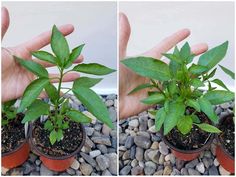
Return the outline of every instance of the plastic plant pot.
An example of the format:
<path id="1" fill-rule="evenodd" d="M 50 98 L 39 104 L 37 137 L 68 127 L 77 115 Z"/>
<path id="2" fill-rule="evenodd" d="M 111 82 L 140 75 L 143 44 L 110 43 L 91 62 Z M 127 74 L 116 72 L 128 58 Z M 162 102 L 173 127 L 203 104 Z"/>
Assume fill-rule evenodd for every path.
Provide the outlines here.
<path id="1" fill-rule="evenodd" d="M 192 150 L 183 150 L 179 149 L 174 146 L 167 140 L 165 136 L 162 137 L 164 138 L 162 138 L 166 145 L 168 145 L 170 147 L 171 151 L 175 156 L 177 158 L 181 160 L 188 161 L 190 161 L 196 159 L 200 154 L 200 153 L 209 147 L 213 141 L 214 137 L 214 134 L 211 134 L 206 144 L 202 147 L 198 149 Z"/>
<path id="2" fill-rule="evenodd" d="M 14 150 L 10 152 L 2 154 L 2 161 L 1 159 L 2 166 L 8 169 L 10 169 L 19 166 L 25 162 L 28 158 L 29 157 L 30 147 L 27 139 L 25 139 L 25 141 L 19 146 Z"/>
<path id="3" fill-rule="evenodd" d="M 228 171 L 232 174 L 236 173 L 235 172 L 235 162 L 234 157 L 229 154 L 226 149 L 225 146 L 222 141 L 221 138 L 220 139 L 218 134 L 217 138 L 218 146 L 217 144 L 216 151 L 216 156 L 218 161 L 223 168 Z M 233 115 L 228 115 L 224 117 L 220 120 L 220 124 L 225 121 L 228 117 L 235 116 Z"/>
<path id="4" fill-rule="evenodd" d="M 70 167 L 74 160 L 76 156 L 82 148 L 84 144 L 86 139 L 86 134 L 83 126 L 81 123 L 80 125 L 82 132 L 82 139 L 81 143 L 78 147 L 77 150 L 70 154 L 70 155 L 58 157 L 52 156 L 48 156 L 50 155 L 45 154 L 38 149 L 37 146 L 35 146 L 32 140 L 32 135 L 33 127 L 31 123 L 30 128 L 30 132 L 29 137 L 30 135 L 29 141 L 32 149 L 36 154 L 40 156 L 40 159 L 45 166 L 49 169 L 55 171 L 60 172 L 64 171 Z"/>

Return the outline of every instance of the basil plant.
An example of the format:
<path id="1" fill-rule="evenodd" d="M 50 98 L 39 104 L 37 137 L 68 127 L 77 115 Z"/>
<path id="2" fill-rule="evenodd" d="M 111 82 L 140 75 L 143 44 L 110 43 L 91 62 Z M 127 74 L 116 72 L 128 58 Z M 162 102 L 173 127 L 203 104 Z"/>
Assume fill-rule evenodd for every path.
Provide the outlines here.
<path id="1" fill-rule="evenodd" d="M 214 110 L 213 105 L 217 105 L 226 102 L 231 101 L 234 97 L 234 93 L 230 91 L 220 79 L 213 78 L 217 70 L 216 66 L 225 56 L 228 47 L 228 43 L 227 41 L 222 44 L 206 52 L 199 57 L 197 64 L 193 63 L 194 56 L 191 52 L 189 44 L 185 43 L 180 50 L 177 46 L 174 49 L 173 53 L 162 54 L 171 61 L 167 64 L 160 60 L 154 58 L 141 56 L 132 58 L 128 58 L 122 61 L 123 64 L 130 69 L 140 75 L 149 78 L 151 82 L 140 85 L 133 90 L 128 94 L 132 94 L 142 89 L 152 89 L 148 93 L 148 97 L 140 101 L 143 103 L 151 105 L 156 104 L 160 104 L 162 107 L 158 110 L 154 111 L 155 117 L 155 127 L 158 132 L 163 126 L 164 135 L 167 135 L 173 128 L 177 128 L 184 136 L 190 132 L 194 125 L 207 132 L 214 133 L 218 133 L 221 131 L 213 125 L 218 123 L 218 118 Z M 205 113 L 212 123 L 212 125 L 200 119 L 196 114 L 201 112 Z M 219 85 L 222 89 L 218 89 L 212 86 L 212 83 Z M 195 110 L 190 112 L 189 109 Z M 206 87 L 207 89 L 203 91 Z"/>
<path id="2" fill-rule="evenodd" d="M 74 94 L 93 115 L 102 122 L 112 128 L 114 127 L 110 118 L 107 108 L 99 96 L 90 88 L 101 81 L 103 78 L 97 78 L 81 77 L 73 82 L 73 87 L 68 89 L 66 93 L 62 95 L 61 93 L 62 85 L 62 80 L 66 73 L 72 72 L 78 72 L 96 75 L 106 75 L 116 71 L 100 64 L 93 63 L 87 64 L 79 64 L 73 67 L 72 66 L 73 62 L 78 58 L 84 46 L 84 44 L 78 46 L 71 51 L 70 50 L 66 39 L 54 24 L 52 32 L 50 45 L 53 53 L 49 53 L 45 51 L 38 51 L 32 52 L 33 56 L 43 61 L 45 61 L 54 65 L 58 68 L 60 74 L 58 78 L 59 82 L 58 87 L 55 87 L 51 82 L 51 80 L 56 78 L 50 78 L 47 70 L 41 65 L 33 61 L 20 58 L 16 56 L 14 57 L 20 65 L 38 77 L 29 84 L 25 90 L 19 107 L 17 112 L 21 112 L 27 109 L 22 123 L 24 123 L 38 119 L 41 115 L 46 115 L 47 119 L 43 127 L 51 133 L 49 138 L 51 143 L 52 144 L 63 139 L 63 131 L 69 128 L 69 121 L 74 121 L 78 123 L 87 123 L 91 122 L 91 119 L 81 112 L 69 107 L 69 99 L 63 96 L 71 90 Z M 50 99 L 51 103 L 47 103 L 38 98 L 42 91 L 45 91 Z"/>
<path id="3" fill-rule="evenodd" d="M 8 123 L 12 120 L 16 118 L 17 112 L 16 107 L 15 109 L 14 105 L 16 101 L 17 100 L 10 100 L 10 101 L 3 103 L 2 104 L 2 118 L 1 122 L 3 126 L 8 125 Z"/>

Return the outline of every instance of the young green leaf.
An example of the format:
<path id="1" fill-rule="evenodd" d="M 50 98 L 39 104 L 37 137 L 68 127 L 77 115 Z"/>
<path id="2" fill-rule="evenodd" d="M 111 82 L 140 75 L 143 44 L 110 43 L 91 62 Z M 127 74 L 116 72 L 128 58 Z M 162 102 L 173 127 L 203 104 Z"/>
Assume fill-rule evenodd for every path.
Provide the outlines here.
<path id="1" fill-rule="evenodd" d="M 209 69 L 205 66 L 198 65 L 194 64 L 193 63 L 189 69 L 188 68 L 189 72 L 191 72 L 192 74 L 199 75 L 203 73 Z"/>
<path id="2" fill-rule="evenodd" d="M 50 142 L 52 145 L 57 141 L 57 133 L 54 128 L 53 132 L 52 130 L 49 136 Z"/>
<path id="3" fill-rule="evenodd" d="M 212 70 L 210 74 L 209 74 L 204 77 L 204 80 L 206 80 L 213 77 L 214 76 L 217 69 L 218 68 L 216 68 Z"/>
<path id="4" fill-rule="evenodd" d="M 84 64 L 79 64 L 72 69 L 74 71 L 90 74 L 97 75 L 106 75 L 111 73 L 115 71 L 115 70 L 112 69 L 100 64 L 94 63 L 85 64 L 83 63 Z"/>
<path id="5" fill-rule="evenodd" d="M 58 98 L 58 93 L 57 89 L 53 84 L 49 82 L 45 87 L 45 90 L 48 96 L 52 102 L 53 103 L 55 103 Z"/>
<path id="6" fill-rule="evenodd" d="M 234 93 L 229 91 L 221 90 L 211 90 L 213 91 L 208 91 L 204 96 L 204 98 L 208 100 L 211 104 L 216 105 L 231 101 L 232 100 L 234 99 Z"/>
<path id="7" fill-rule="evenodd" d="M 212 105 L 211 104 L 208 100 L 203 97 L 201 98 L 199 98 L 198 102 L 202 111 L 203 112 L 207 115 L 209 119 L 215 123 L 219 122 L 218 121 L 218 118 L 216 114 L 213 109 Z"/>
<path id="8" fill-rule="evenodd" d="M 196 78 L 195 78 L 193 79 L 192 79 L 190 84 L 195 88 L 202 87 L 204 86 L 204 84 L 200 79 Z"/>
<path id="9" fill-rule="evenodd" d="M 186 105 L 193 108 L 198 112 L 200 112 L 200 107 L 199 103 L 195 100 L 191 99 L 189 99 L 186 101 Z"/>
<path id="10" fill-rule="evenodd" d="M 173 54 L 167 54 L 169 53 L 164 54 L 166 53 L 161 54 L 172 61 L 176 62 L 177 63 L 182 64 L 183 62 L 180 58 Z"/>
<path id="11" fill-rule="evenodd" d="M 91 118 L 90 118 L 84 114 L 76 110 L 71 110 L 67 112 L 66 111 L 66 116 L 70 118 L 72 120 L 78 123 L 89 123 L 91 122 Z"/>
<path id="12" fill-rule="evenodd" d="M 184 135 L 188 134 L 191 130 L 193 121 L 192 120 L 191 116 L 184 116 L 178 120 L 177 127 L 180 132 Z"/>
<path id="13" fill-rule="evenodd" d="M 208 70 L 212 69 L 213 67 L 223 59 L 226 53 L 228 46 L 228 41 L 227 41 L 222 44 L 209 50 L 202 55 L 200 57 L 198 63 L 200 65 L 209 67 L 208 68 Z"/>
<path id="14" fill-rule="evenodd" d="M 53 123 L 49 120 L 47 120 L 44 125 L 44 129 L 51 131 L 54 129 Z"/>
<path id="15" fill-rule="evenodd" d="M 11 100 L 3 103 L 2 106 L 3 107 L 5 108 L 3 109 L 7 109 L 14 105 L 16 103 L 17 99 L 13 99 L 15 100 Z"/>
<path id="16" fill-rule="evenodd" d="M 166 117 L 166 113 L 164 108 L 160 108 L 156 113 L 155 120 L 155 128 L 157 131 L 161 131 L 160 130 L 163 124 Z"/>
<path id="17" fill-rule="evenodd" d="M 62 129 L 58 129 L 57 134 L 57 140 L 58 142 L 63 139 L 63 133 Z"/>
<path id="18" fill-rule="evenodd" d="M 215 83 L 220 86 L 224 88 L 229 91 L 229 90 L 223 82 L 219 79 L 215 79 L 211 81 L 211 82 Z"/>
<path id="19" fill-rule="evenodd" d="M 41 77 L 46 77 L 46 78 L 48 77 L 48 73 L 46 69 L 41 65 L 31 60 L 27 60 L 14 56 L 14 57 L 20 65 L 27 69 L 29 71 L 36 75 L 36 76 Z"/>
<path id="20" fill-rule="evenodd" d="M 194 124 L 204 131 L 211 133 L 221 133 L 221 131 L 217 128 L 209 124 L 203 123 L 199 124 Z"/>
<path id="21" fill-rule="evenodd" d="M 157 94 L 154 94 L 140 101 L 145 104 L 156 104 L 162 102 L 160 101 L 164 101 L 165 97 L 164 95 L 160 93 L 155 93 Z"/>
<path id="22" fill-rule="evenodd" d="M 219 65 L 221 69 L 233 79 L 235 79 L 235 73 L 230 70 L 226 68 L 221 65 Z"/>
<path id="23" fill-rule="evenodd" d="M 190 54 L 191 56 L 191 50 L 189 45 L 187 41 L 183 46 L 180 51 L 180 55 L 182 60 L 188 63 L 192 62 L 191 61 Z"/>
<path id="24" fill-rule="evenodd" d="M 65 67 L 66 69 L 70 67 L 73 63 L 79 56 L 80 55 L 83 48 L 85 44 L 83 44 L 73 49 L 70 55 L 68 61 L 67 59 Z"/>
<path id="25" fill-rule="evenodd" d="M 194 114 L 191 115 L 191 116 L 193 123 L 200 123 L 201 122 L 198 116 Z"/>
<path id="26" fill-rule="evenodd" d="M 17 111 L 18 113 L 24 111 L 24 109 L 32 104 L 42 91 L 45 86 L 49 83 L 49 80 L 45 78 L 40 78 L 35 80 L 29 85 L 28 85 L 24 92 L 23 97 L 21 101 L 20 105 Z"/>
<path id="27" fill-rule="evenodd" d="M 154 86 L 154 85 L 147 83 L 145 84 L 143 84 L 138 86 L 127 94 L 129 95 L 135 93 L 143 89 L 148 88 L 153 88 Z"/>
<path id="28" fill-rule="evenodd" d="M 57 60 L 53 55 L 45 51 L 34 51 L 36 52 L 31 52 L 32 55 L 37 58 L 44 61 L 48 62 L 52 64 L 56 64 L 56 60 Z"/>
<path id="29" fill-rule="evenodd" d="M 96 93 L 90 89 L 85 87 L 81 87 L 76 90 L 72 90 L 75 95 L 87 108 L 89 112 L 90 112 L 98 119 L 102 122 L 109 126 L 110 128 L 114 128 L 114 126 L 111 120 L 107 109 L 105 105 Z"/>
<path id="30" fill-rule="evenodd" d="M 92 87 L 98 83 L 103 79 L 101 78 L 93 78 L 85 77 L 81 77 L 77 79 L 76 79 L 73 84 L 73 89 L 75 90 L 79 88 L 80 87 L 88 87 L 88 88 Z"/>
<path id="31" fill-rule="evenodd" d="M 69 99 L 66 99 L 66 101 L 62 103 L 60 110 L 61 115 L 62 114 L 66 113 L 69 109 Z"/>
<path id="32" fill-rule="evenodd" d="M 36 99 L 28 108 L 26 112 L 23 121 L 22 119 L 22 123 L 24 123 L 35 120 L 39 118 L 40 118 L 41 115 L 48 115 L 50 110 L 50 108 L 49 104 L 46 103 L 41 100 Z"/>
<path id="33" fill-rule="evenodd" d="M 129 58 L 122 61 L 123 64 L 127 67 L 131 69 L 138 74 L 142 76 L 150 78 L 155 79 L 162 81 L 166 81 L 170 79 L 171 77 L 169 68 L 167 64 L 157 59 L 156 59 L 149 57 L 136 57 L 134 58 Z"/>
<path id="34" fill-rule="evenodd" d="M 173 94 L 178 93 L 179 89 L 175 80 L 174 80 L 170 81 L 170 83 L 168 85 L 168 90 L 171 95 L 175 95 Z"/>
<path id="35" fill-rule="evenodd" d="M 51 40 L 51 46 L 52 50 L 58 59 L 57 61 L 60 63 L 57 63 L 61 66 L 63 66 L 65 62 L 68 58 L 70 53 L 68 44 L 65 37 L 64 36 L 57 28 L 54 24 L 52 31 Z"/>

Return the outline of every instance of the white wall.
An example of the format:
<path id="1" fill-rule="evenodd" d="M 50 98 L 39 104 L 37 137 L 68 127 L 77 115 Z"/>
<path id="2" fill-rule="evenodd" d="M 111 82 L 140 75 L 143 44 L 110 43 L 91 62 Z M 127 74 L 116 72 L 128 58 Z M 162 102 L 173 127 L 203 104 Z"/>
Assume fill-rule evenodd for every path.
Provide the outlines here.
<path id="1" fill-rule="evenodd" d="M 117 34 L 117 24 L 116 26 L 117 11 L 115 2 L 3 2 L 2 5 L 8 8 L 10 14 L 11 22 L 10 27 L 1 46 L 13 46 L 29 39 L 40 33 L 51 29 L 52 25 L 56 24 L 57 26 L 70 23 L 74 25 L 75 31 L 67 37 L 71 48 L 83 43 L 86 43 L 83 54 L 85 58 L 84 63 L 97 62 L 103 64 L 117 70 L 117 62 L 116 58 L 117 54 Z M 116 93 L 117 84 L 117 73 L 112 73 L 114 74 L 107 75 L 103 81 L 94 88 L 98 92 L 103 94 L 110 93 Z M 49 71 L 56 72 L 56 68 L 52 69 Z M 46 49 L 50 49 L 48 46 Z"/>
<path id="2" fill-rule="evenodd" d="M 227 40 L 229 40 L 229 47 L 228 52 L 225 58 L 221 63 L 223 65 L 235 71 L 235 55 L 234 30 L 235 32 L 234 23 L 234 2 L 185 2 L 120 2 L 119 5 L 120 11 L 125 13 L 128 17 L 132 28 L 131 36 L 128 48 L 128 55 L 137 55 L 149 49 L 159 42 L 160 40 L 178 30 L 178 29 L 187 28 L 191 29 L 191 36 L 186 40 L 191 44 L 195 44 L 201 42 L 206 42 L 209 46 L 211 48 L 222 43 Z M 232 89 L 234 86 L 234 82 L 218 68 L 216 76 L 226 82 L 227 85 Z M 179 45 L 182 46 L 183 42 Z"/>

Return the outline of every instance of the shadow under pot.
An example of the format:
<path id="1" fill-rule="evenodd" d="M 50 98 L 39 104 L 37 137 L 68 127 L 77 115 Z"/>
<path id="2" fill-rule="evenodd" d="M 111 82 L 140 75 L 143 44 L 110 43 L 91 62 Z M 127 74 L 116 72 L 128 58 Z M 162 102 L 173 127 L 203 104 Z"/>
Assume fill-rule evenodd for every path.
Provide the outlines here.
<path id="1" fill-rule="evenodd" d="M 1 155 L 2 155 L 1 163 L 3 167 L 9 169 L 14 168 L 21 165 L 27 160 L 29 156 L 30 148 L 28 141 L 28 137 L 25 137 L 25 129 L 24 124 L 21 123 L 21 121 L 24 117 L 24 114 L 20 113 L 18 113 L 16 118 L 11 121 L 6 125 L 2 126 L 1 135 L 2 133 L 1 145 L 2 143 L 1 151 L 2 151 Z M 2 115 L 2 119 L 4 119 L 4 115 Z"/>
<path id="2" fill-rule="evenodd" d="M 75 158 L 82 148 L 85 142 L 86 138 L 86 134 L 83 125 L 75 122 L 70 121 L 68 129 L 64 130 L 64 136 L 62 140 L 52 145 L 51 144 L 49 138 L 50 131 L 44 129 L 44 124 L 38 120 L 33 123 L 31 123 L 30 127 L 29 140 L 32 151 L 37 154 L 44 165 L 49 169 L 55 171 L 60 172 L 64 171 L 70 167 L 73 162 Z"/>
<path id="3" fill-rule="evenodd" d="M 235 163 L 234 159 L 235 143 L 235 131 L 234 122 L 233 120 L 234 114 L 224 116 L 222 119 L 221 118 L 218 128 L 223 132 L 218 135 L 217 136 L 217 140 L 218 144 L 216 148 L 216 156 L 218 161 L 223 168 L 233 174 L 235 173 Z"/>
<path id="4" fill-rule="evenodd" d="M 215 136 L 211 133 L 208 133 L 200 129 L 195 125 L 194 124 L 190 132 L 186 135 L 181 134 L 176 127 L 170 131 L 167 135 L 163 136 L 163 127 L 161 131 L 162 135 L 162 138 L 165 144 L 168 145 L 175 157 L 181 160 L 188 161 L 194 160 L 195 159 L 206 149 L 211 145 Z M 202 122 L 206 123 L 210 123 L 210 121 L 204 113 L 198 113 L 196 114 L 201 121 Z"/>

